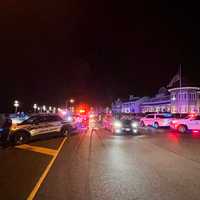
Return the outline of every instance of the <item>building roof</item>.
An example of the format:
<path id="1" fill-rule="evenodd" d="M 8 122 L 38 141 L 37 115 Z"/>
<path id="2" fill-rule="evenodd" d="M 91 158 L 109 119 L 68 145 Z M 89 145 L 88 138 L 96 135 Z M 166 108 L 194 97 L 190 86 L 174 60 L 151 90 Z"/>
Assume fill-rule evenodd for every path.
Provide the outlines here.
<path id="1" fill-rule="evenodd" d="M 170 92 L 178 90 L 200 90 L 200 88 L 198 87 L 183 87 L 179 88 L 181 87 L 175 87 L 177 88 L 173 88 L 169 89 L 169 93 Z"/>

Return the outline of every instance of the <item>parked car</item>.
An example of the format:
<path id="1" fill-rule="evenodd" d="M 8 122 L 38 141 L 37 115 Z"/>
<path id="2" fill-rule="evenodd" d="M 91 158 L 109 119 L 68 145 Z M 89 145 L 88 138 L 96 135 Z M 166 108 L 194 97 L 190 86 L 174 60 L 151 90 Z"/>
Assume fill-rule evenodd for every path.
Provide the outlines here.
<path id="1" fill-rule="evenodd" d="M 155 128 L 164 127 L 170 127 L 170 124 L 173 119 L 173 118 L 172 114 L 168 113 L 152 113 L 154 114 L 149 114 L 142 118 L 141 117 L 140 124 L 142 127 L 147 126 L 151 126 Z"/>
<path id="2" fill-rule="evenodd" d="M 180 118 L 181 119 L 176 119 L 172 120 L 171 124 L 170 125 L 171 128 L 176 130 L 181 133 L 184 133 L 188 131 L 199 132 L 200 130 L 200 116 L 198 115 L 190 115 L 187 117 L 182 119 Z"/>
<path id="3" fill-rule="evenodd" d="M 53 133 L 60 133 L 60 135 L 64 135 L 66 136 L 71 132 L 72 128 L 72 126 L 67 122 L 63 120 L 60 116 L 52 114 L 37 114 L 32 116 L 26 120 L 18 124 L 14 124 L 11 129 L 9 137 L 11 141 L 15 143 L 16 144 L 20 144 L 28 142 L 31 138 L 36 136 L 43 135 L 49 133 L 53 135 L 56 135 Z"/>

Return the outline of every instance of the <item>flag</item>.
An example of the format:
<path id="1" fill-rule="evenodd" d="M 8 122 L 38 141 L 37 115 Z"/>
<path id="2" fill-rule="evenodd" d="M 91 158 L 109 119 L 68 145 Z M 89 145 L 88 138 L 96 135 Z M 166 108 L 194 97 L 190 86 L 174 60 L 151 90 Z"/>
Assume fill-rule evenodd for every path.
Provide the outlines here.
<path id="1" fill-rule="evenodd" d="M 178 72 L 172 79 L 168 85 L 167 86 L 168 88 L 173 87 L 174 83 L 177 83 L 175 82 L 180 81 L 180 72 Z"/>

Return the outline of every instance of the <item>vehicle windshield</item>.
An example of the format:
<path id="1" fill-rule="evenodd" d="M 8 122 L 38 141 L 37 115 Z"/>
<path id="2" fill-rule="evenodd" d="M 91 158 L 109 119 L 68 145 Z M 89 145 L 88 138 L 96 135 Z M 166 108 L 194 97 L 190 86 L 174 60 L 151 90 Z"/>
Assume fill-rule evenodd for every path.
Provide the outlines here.
<path id="1" fill-rule="evenodd" d="M 123 122 L 122 123 L 126 124 L 127 125 L 131 124 L 132 122 L 132 120 L 126 119 L 121 121 Z"/>
<path id="2" fill-rule="evenodd" d="M 168 118 L 172 118 L 174 116 L 170 115 L 157 115 L 157 118 L 167 119 Z"/>
<path id="3" fill-rule="evenodd" d="M 37 120 L 39 118 L 37 116 L 33 116 L 31 117 L 30 117 L 26 120 L 19 124 L 31 124 Z"/>

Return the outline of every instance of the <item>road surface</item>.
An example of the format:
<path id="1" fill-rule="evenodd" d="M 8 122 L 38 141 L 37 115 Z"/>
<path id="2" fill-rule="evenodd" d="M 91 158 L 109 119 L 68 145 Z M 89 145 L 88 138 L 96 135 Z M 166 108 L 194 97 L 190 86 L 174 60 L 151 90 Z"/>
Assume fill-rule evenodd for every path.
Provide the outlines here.
<path id="1" fill-rule="evenodd" d="M 146 129 L 141 131 L 141 135 L 135 136 L 114 136 L 109 132 L 101 129 L 93 133 L 89 132 L 74 135 L 69 138 L 56 138 L 45 140 L 36 141 L 16 148 L 11 147 L 0 151 L 1 166 L 0 167 L 0 191 L 1 199 L 7 199 L 66 200 L 141 200 L 200 200 L 200 135 L 196 134 L 188 135 L 182 135 L 166 130 L 162 130 Z"/>

